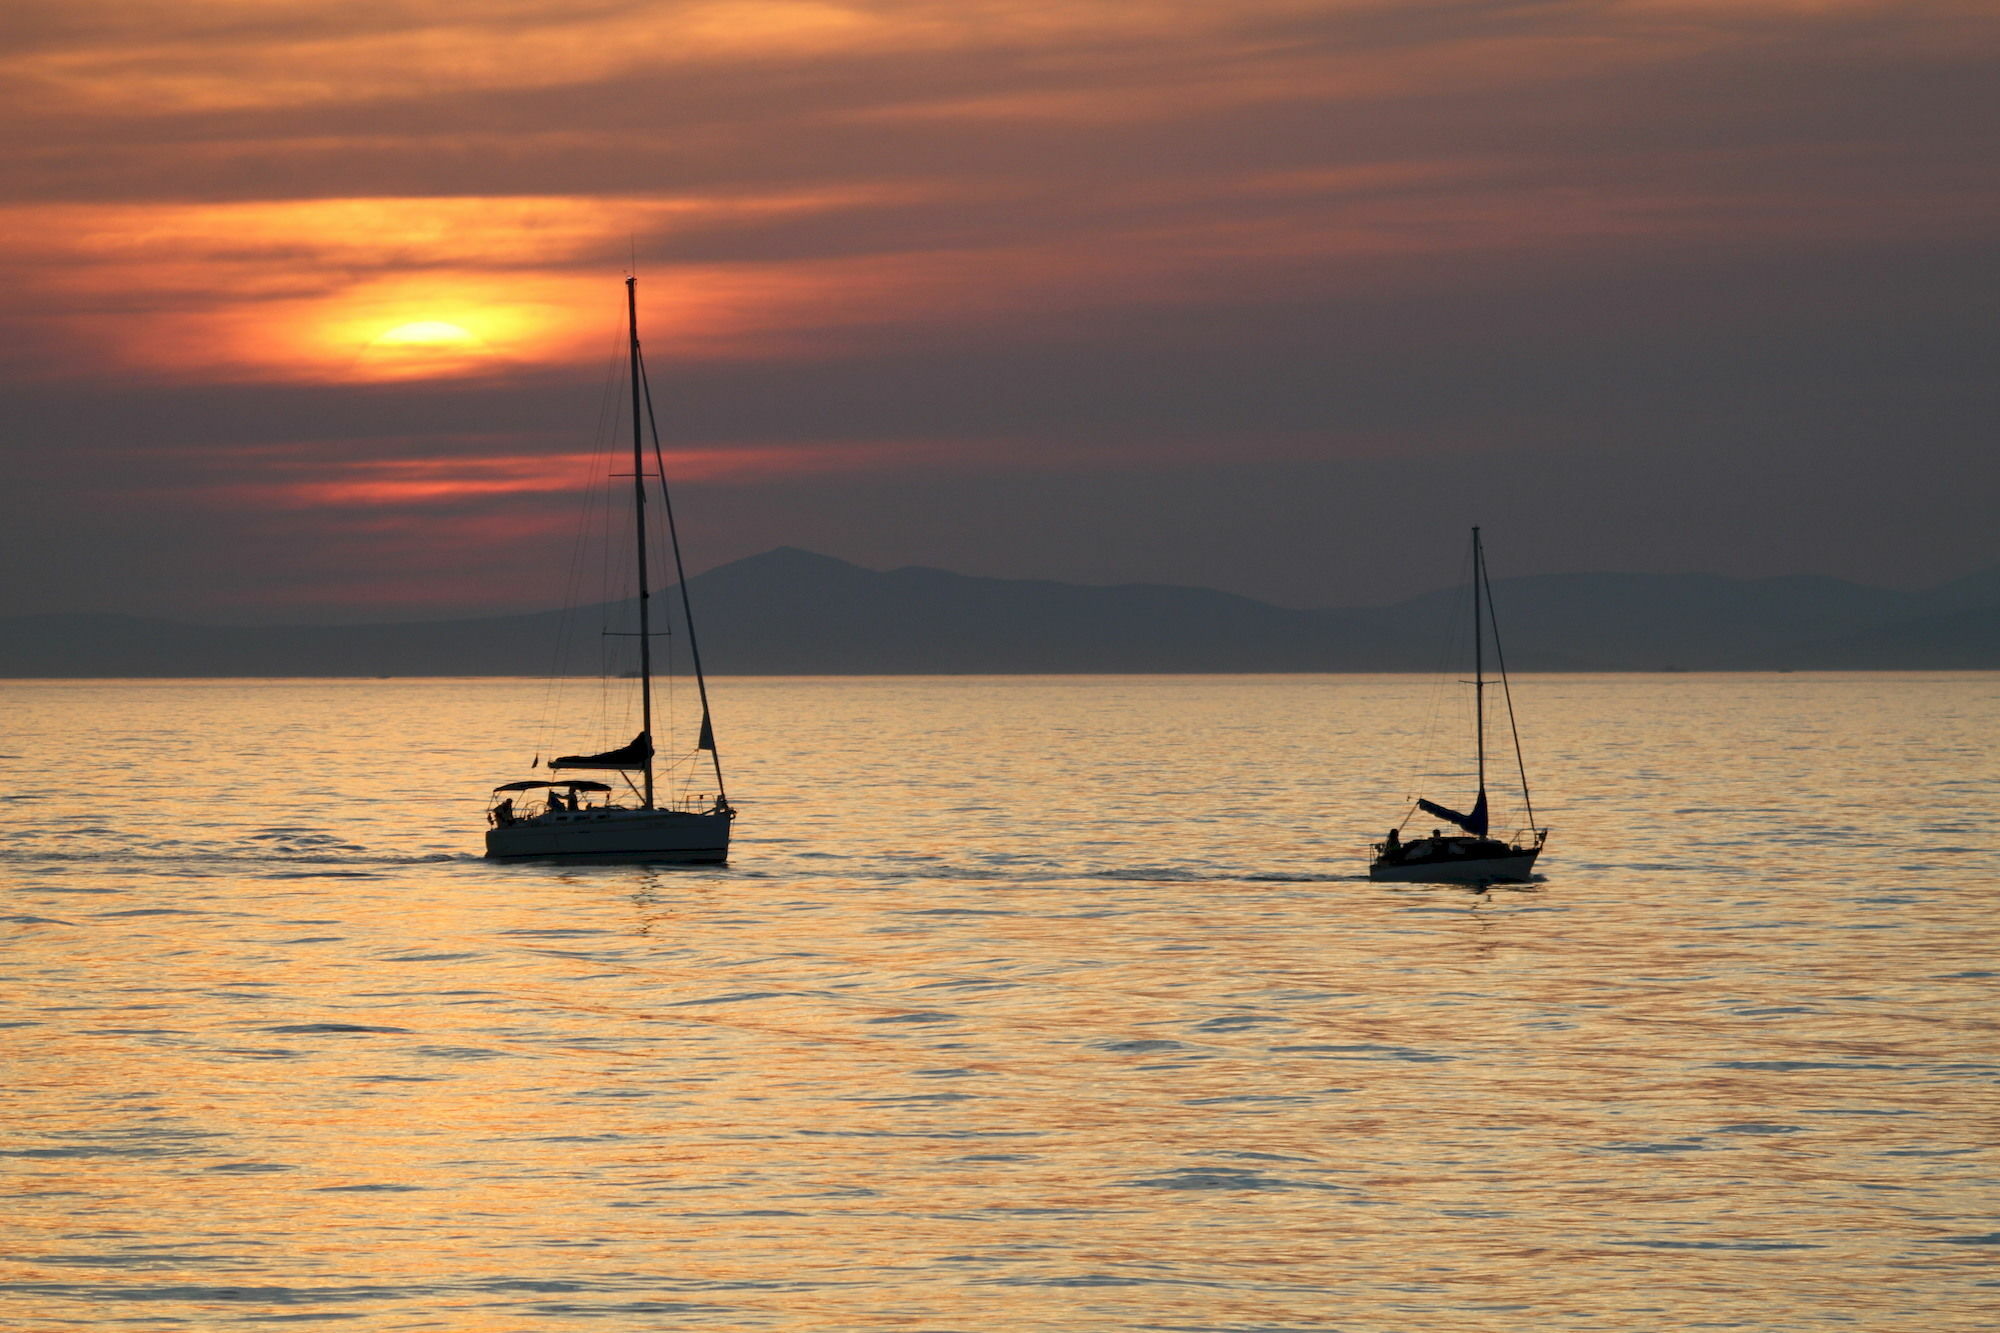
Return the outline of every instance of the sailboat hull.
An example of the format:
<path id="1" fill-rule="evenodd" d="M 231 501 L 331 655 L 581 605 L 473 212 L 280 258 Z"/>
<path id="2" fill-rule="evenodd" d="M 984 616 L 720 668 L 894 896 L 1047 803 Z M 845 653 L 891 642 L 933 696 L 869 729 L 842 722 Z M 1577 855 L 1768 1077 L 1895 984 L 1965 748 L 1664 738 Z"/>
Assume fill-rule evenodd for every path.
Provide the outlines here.
<path id="1" fill-rule="evenodd" d="M 486 856 L 497 859 L 548 859 L 625 863 L 649 862 L 720 863 L 728 858 L 731 817 L 726 813 L 655 810 L 600 809 L 540 816 L 486 831 Z"/>
<path id="2" fill-rule="evenodd" d="M 1415 861 L 1394 862 L 1378 859 L 1370 865 L 1370 878 L 1377 881 L 1463 883 L 1528 882 L 1532 877 L 1533 867 L 1541 849 L 1537 847 L 1530 849 L 1510 849 L 1503 855 L 1457 857 Z"/>

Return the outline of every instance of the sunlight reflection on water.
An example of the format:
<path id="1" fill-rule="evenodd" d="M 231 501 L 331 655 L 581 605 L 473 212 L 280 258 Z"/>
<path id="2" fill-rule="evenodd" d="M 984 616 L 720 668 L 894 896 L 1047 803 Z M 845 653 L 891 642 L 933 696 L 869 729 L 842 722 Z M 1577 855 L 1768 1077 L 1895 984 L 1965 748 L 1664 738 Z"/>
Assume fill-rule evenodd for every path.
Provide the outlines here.
<path id="1" fill-rule="evenodd" d="M 8 683 L 0 821 L 10 932 L 7 1168 L 14 1242 L 0 1268 L 1 1327 L 192 1327 L 333 1316 L 355 1328 L 1164 1329 L 1657 1328 L 1975 1328 L 1994 1303 L 1994 929 L 2000 676 L 1532 677 L 1517 681 L 1540 812 L 1555 827 L 1542 883 L 1490 892 L 1368 883 L 1362 851 L 1396 815 L 1436 691 L 1408 677 L 723 680 L 716 707 L 743 812 L 732 866 L 698 869 L 489 865 L 477 857 L 484 790 L 522 767 L 515 748 L 541 686 L 507 681 Z"/>

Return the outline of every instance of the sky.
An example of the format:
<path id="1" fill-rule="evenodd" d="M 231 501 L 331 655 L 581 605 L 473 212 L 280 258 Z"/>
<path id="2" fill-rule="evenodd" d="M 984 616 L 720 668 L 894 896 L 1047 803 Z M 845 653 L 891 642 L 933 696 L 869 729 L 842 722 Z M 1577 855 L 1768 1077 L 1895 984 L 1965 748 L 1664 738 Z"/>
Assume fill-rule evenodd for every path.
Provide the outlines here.
<path id="1" fill-rule="evenodd" d="M 1469 524 L 1484 526 L 1495 575 L 1594 570 L 1823 575 L 1918 587 L 2000 563 L 1996 310 L 2000 312 L 2000 10 L 1986 0 L 794 0 L 10 0 L 0 36 L 0 466 L 0 612 L 112 611 L 216 622 L 401 620 L 554 606 L 622 330 L 625 275 L 638 274 L 647 357 L 693 569 L 792 544 L 879 568 L 921 563 L 985 576 L 1212 586 L 1293 606 L 1378 604 L 1452 582 Z"/>

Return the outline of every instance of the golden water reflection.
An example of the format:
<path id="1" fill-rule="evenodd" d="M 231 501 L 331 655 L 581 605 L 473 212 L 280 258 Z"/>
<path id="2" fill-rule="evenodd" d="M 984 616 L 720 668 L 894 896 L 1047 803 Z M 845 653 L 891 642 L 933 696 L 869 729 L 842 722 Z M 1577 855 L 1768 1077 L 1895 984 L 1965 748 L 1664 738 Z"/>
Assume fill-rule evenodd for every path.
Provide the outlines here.
<path id="1" fill-rule="evenodd" d="M 6 761 L 16 965 L 9 991 L 17 1235 L 0 1287 L 50 1327 L 334 1314 L 360 1328 L 677 1326 L 727 1328 L 1526 1328 L 1561 1319 L 1598 1329 L 1976 1326 L 1990 1279 L 1992 1183 L 1991 754 L 1916 744 L 1949 715 L 1956 737 L 1993 736 L 1993 677 L 1537 678 L 1518 683 L 1554 835 L 1545 882 L 1508 892 L 1368 884 L 1358 855 L 1400 790 L 1378 761 L 1422 726 L 1427 685 L 1363 678 L 721 681 L 716 692 L 745 807 L 736 864 L 720 870 L 494 868 L 475 858 L 480 793 L 512 753 L 502 720 L 534 712 L 540 685 L 509 682 L 13 684 L 14 754 L 75 753 L 99 790 L 51 789 L 26 758 Z"/>

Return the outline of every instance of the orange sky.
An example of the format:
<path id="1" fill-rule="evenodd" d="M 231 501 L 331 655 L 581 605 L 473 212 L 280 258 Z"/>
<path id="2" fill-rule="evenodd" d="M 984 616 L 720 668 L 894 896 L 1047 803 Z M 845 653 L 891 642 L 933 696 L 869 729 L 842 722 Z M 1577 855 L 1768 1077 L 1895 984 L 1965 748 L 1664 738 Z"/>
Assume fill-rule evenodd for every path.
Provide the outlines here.
<path id="1" fill-rule="evenodd" d="M 326 559 L 367 564 L 342 525 L 369 505 L 443 513 L 563 495 L 547 462 L 590 448 L 588 409 L 618 335 L 623 273 L 635 262 L 645 285 L 649 361 L 688 406 L 668 429 L 696 484 L 779 487 L 766 518 L 710 532 L 709 563 L 790 539 L 879 563 L 911 558 L 984 572 L 1211 582 L 1294 601 L 1314 599 L 1304 580 L 1272 574 L 1333 555 L 1299 513 L 1291 547 L 1218 568 L 1217 531 L 1170 556 L 1142 532 L 1059 536 L 952 548 L 918 522 L 898 536 L 887 491 L 845 497 L 873 506 L 865 523 L 800 510 L 800 479 L 836 472 L 852 487 L 985 469 L 1017 479 L 1126 465 L 1143 484 L 1203 466 L 1438 460 L 1557 447 L 1600 469 L 1614 453 L 1769 438 L 1773 473 L 1825 435 L 1810 393 L 1772 404 L 1729 386 L 1729 346 L 1792 347 L 1791 367 L 1830 338 L 1824 378 L 1852 393 L 1866 339 L 1915 339 L 1890 359 L 1925 361 L 1922 329 L 1968 325 L 1995 231 L 1987 88 L 2000 29 L 1988 4 L 1851 0 L 1631 0 L 1561 6 L 1301 0 L 871 0 L 865 3 L 34 2 L 14 6 L 0 73 L 14 90 L 0 162 L 0 374 L 17 396 L 25 474 L 83 512 L 143 511 L 149 487 L 172 484 L 215 523 L 256 504 L 328 510 Z M 283 587 L 228 587 L 242 551 L 159 526 L 150 539 L 186 555 L 153 595 L 193 611 L 279 611 Z M 1644 479 L 1638 463 L 1570 499 L 1593 550 L 1535 549 L 1553 568 L 1633 561 L 1594 500 Z M 1829 565 L 1806 532 L 1761 536 L 1728 507 L 1743 573 Z M 401 571 L 374 585 L 381 610 L 457 604 L 483 551 L 466 551 L 435 594 Z M 60 598 L 105 601 L 112 549 L 85 558 Z M 1687 389 L 1729 418 L 1695 422 L 1654 378 L 1702 363 Z M 1890 573 L 1911 578 L 1993 554 L 1961 541 Z M 1860 490 L 1822 497 L 1822 524 L 1850 515 Z M 146 397 L 176 403 L 167 439 Z M 132 479 L 88 499 L 107 465 Z M 1546 361 L 1513 365 L 1541 337 Z"/>

